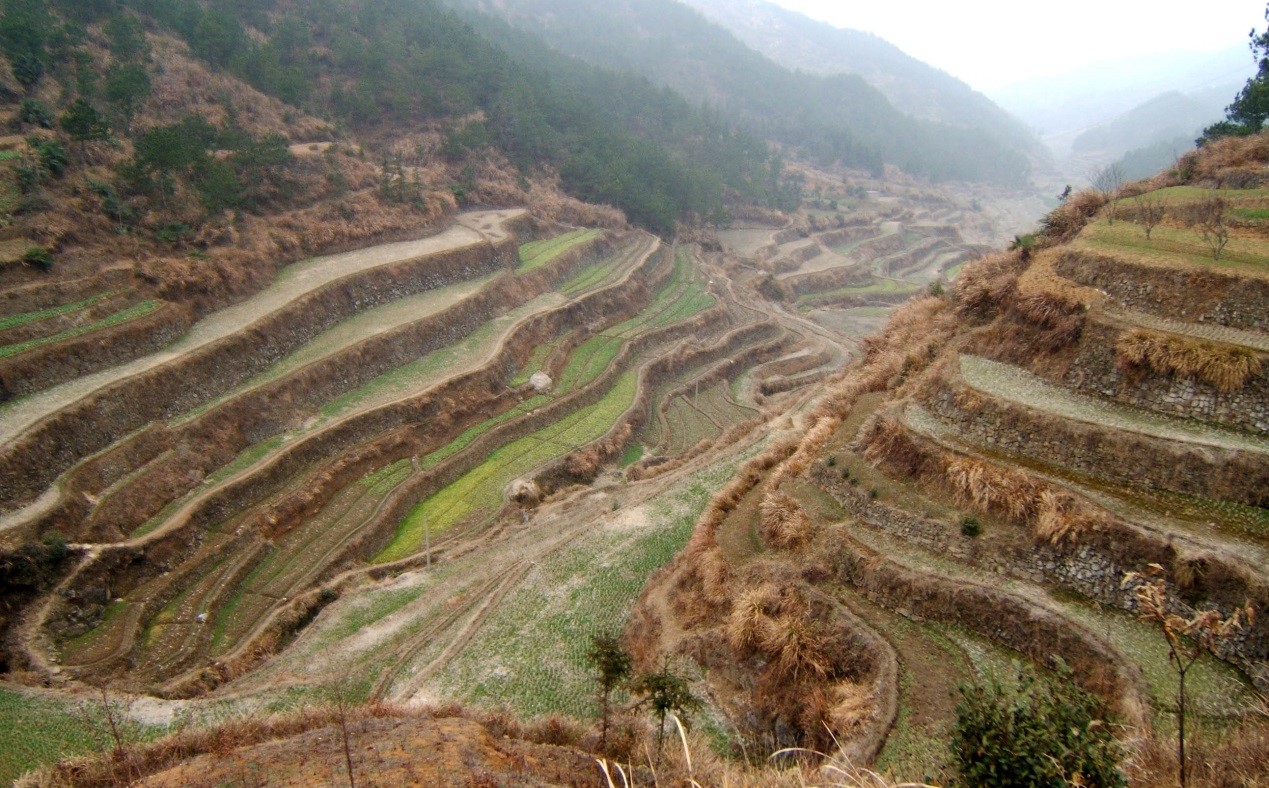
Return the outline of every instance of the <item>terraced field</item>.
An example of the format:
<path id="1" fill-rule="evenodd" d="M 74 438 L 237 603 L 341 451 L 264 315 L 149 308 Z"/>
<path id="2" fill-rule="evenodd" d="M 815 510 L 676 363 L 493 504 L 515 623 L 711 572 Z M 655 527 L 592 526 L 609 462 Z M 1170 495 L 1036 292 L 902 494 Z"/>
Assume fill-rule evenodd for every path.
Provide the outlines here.
<path id="1" fill-rule="evenodd" d="M 584 534 L 572 500 L 544 505 L 579 524 L 546 540 L 526 529 L 515 552 L 504 550 L 505 535 L 541 518 L 532 502 L 508 505 L 508 489 L 524 479 L 544 494 L 619 465 L 642 425 L 676 409 L 653 393 L 709 376 L 692 403 L 710 440 L 760 411 L 733 400 L 730 383 L 747 372 L 746 359 L 769 362 L 790 342 L 760 308 L 719 301 L 732 281 L 690 247 L 668 250 L 651 236 L 570 229 L 520 246 L 517 265 L 507 260 L 506 212 L 460 218 L 457 227 L 433 239 L 298 265 L 250 302 L 210 316 L 166 350 L 9 404 L 2 415 L 15 440 L 32 439 L 50 419 L 69 423 L 105 400 L 194 369 L 195 384 L 145 408 L 153 422 L 105 420 L 100 444 L 72 445 L 61 472 L 30 480 L 35 496 L 17 500 L 3 515 L 6 536 L 15 542 L 64 529 L 83 558 L 62 581 L 59 601 L 41 607 L 24 649 L 29 663 L 66 680 L 180 697 L 205 694 L 285 705 L 314 694 L 353 663 L 366 696 L 406 697 L 421 690 L 484 699 L 479 680 L 441 668 L 470 655 L 473 640 L 528 615 L 535 562 L 590 573 L 595 626 L 618 627 L 645 578 L 681 547 L 691 527 L 679 504 L 638 506 L 683 476 L 736 450 L 734 436 L 713 455 L 694 437 L 681 469 L 594 508 L 594 517 L 648 516 L 666 524 L 648 532 L 620 527 L 603 540 Z M 299 306 L 377 277 L 379 270 L 420 272 L 420 279 L 361 297 L 352 310 L 314 313 Z M 533 650 L 571 649 L 572 688 L 540 708 L 588 713 L 574 631 L 547 628 Z M 459 604 L 432 611 L 412 587 L 379 594 L 374 577 L 457 584 Z M 118 294 L 12 316 L 5 331 L 103 308 Z M 231 354 L 239 331 L 274 325 L 281 339 L 249 364 Z M 270 671 L 302 652 L 310 631 L 334 649 L 280 680 Z M 335 599 L 353 618 L 334 625 L 345 637 L 308 623 Z M 638 559 L 616 573 L 582 560 L 602 552 L 615 558 L 627 551 Z M 389 619 L 400 632 L 361 655 L 367 632 Z M 535 392 L 527 382 L 539 370 L 553 378 L 549 387 Z M 708 489 L 693 484 L 696 508 Z M 514 702 L 532 711 L 525 691 Z"/>
<path id="2" fill-rule="evenodd" d="M 1137 617 L 1132 573 L 1163 571 L 1176 613 L 1215 609 L 1225 616 L 1248 600 L 1258 615 L 1196 663 L 1186 683 L 1189 724 L 1206 730 L 1259 729 L 1255 710 L 1269 685 L 1269 641 L 1261 612 L 1269 603 L 1269 578 L 1265 574 L 1269 446 L 1258 420 L 1268 405 L 1261 232 L 1238 225 L 1220 262 L 1192 230 L 1175 226 L 1146 240 L 1142 228 L 1122 217 L 1112 226 L 1094 216 L 1072 242 L 976 268 L 904 222 L 902 229 L 838 244 L 843 258 L 880 245 L 866 281 L 815 279 L 791 269 L 779 274 L 807 315 L 828 330 L 847 331 L 866 317 L 829 306 L 888 287 L 916 293 L 932 280 L 951 293 L 899 306 L 895 321 L 801 426 L 797 442 L 774 445 L 724 487 L 699 522 L 690 547 L 640 600 L 626 637 L 653 639 L 656 653 L 690 652 L 704 670 L 710 697 L 738 726 L 756 718 L 802 735 L 761 739 L 769 747 L 828 738 L 807 721 L 809 699 L 855 692 L 871 676 L 873 689 L 844 703 L 867 703 L 871 716 L 847 722 L 831 700 L 810 718 L 889 779 L 940 783 L 950 778 L 947 750 L 958 682 L 990 674 L 1010 679 L 1021 661 L 1045 675 L 1059 655 L 1086 689 L 1102 695 L 1115 710 L 1125 737 L 1177 735 L 1176 678 L 1160 628 Z M 854 673 L 835 673 L 827 651 L 805 658 L 818 678 L 775 674 L 771 665 L 788 654 L 736 635 L 751 617 L 789 633 L 842 628 L 835 641 L 855 644 Z M 1234 213 L 1254 222 L 1264 196 L 1256 190 L 1222 190 Z M 1160 193 L 1172 211 L 1211 195 L 1206 190 L 1179 188 Z M 1154 355 L 1132 362 L 1128 337 Z M 898 662 L 892 679 L 883 668 L 890 652 Z M 972 301 L 991 288 L 999 302 Z"/>
<path id="3" fill-rule="evenodd" d="M 534 715 L 595 716 L 595 698 L 584 656 L 590 635 L 624 629 L 643 669 L 674 653 L 690 670 L 719 738 L 763 747 L 834 746 L 894 779 L 944 781 L 958 682 L 1013 675 L 1019 661 L 1047 676 L 1056 655 L 1117 711 L 1126 736 L 1170 730 L 1176 721 L 1166 647 L 1154 627 L 1133 617 L 1125 573 L 1163 565 L 1183 610 L 1268 600 L 1269 515 L 1255 496 L 1269 443 L 1238 414 L 1260 402 L 1265 366 L 1254 366 L 1232 391 L 1159 366 L 1128 369 L 1116 354 L 1120 333 L 1145 330 L 1263 356 L 1266 343 L 1254 302 L 1234 290 L 1260 278 L 1260 241 L 1242 233 L 1227 264 L 1201 267 L 1192 244 L 1164 233 L 1146 249 L 1130 222 L 1090 223 L 1073 243 L 1047 254 L 1048 269 L 977 313 L 962 305 L 983 274 L 962 264 L 976 253 L 954 226 L 970 213 L 950 201 L 856 200 L 849 212 L 821 211 L 778 227 L 722 233 L 732 252 L 666 243 L 647 234 L 559 226 L 521 244 L 519 212 L 472 213 L 432 238 L 298 264 L 254 299 L 204 319 L 166 349 L 4 404 L 0 539 L 10 546 L 66 536 L 71 559 L 48 592 L 24 602 L 22 627 L 5 632 L 23 665 L 55 686 L 99 685 L 183 701 L 196 716 L 297 708 L 331 695 L 422 704 L 447 698 Z M 1239 724 L 1269 684 L 1263 622 L 1196 663 L 1189 683 L 1192 714 L 1216 727 Z M 1218 269 L 1228 280 L 1204 284 L 1203 319 L 1108 284 L 1104 259 L 1131 260 L 1161 271 Z M 114 291 L 0 318 L 0 339 L 14 345 L 86 326 L 146 302 L 139 293 Z M 795 640 L 834 645 L 818 668 L 776 676 L 770 641 L 734 635 L 741 603 Z M 13 771 L 92 746 L 60 702 L 33 706 L 51 744 L 1 765 Z M 898 309 L 889 333 L 863 344 L 859 336 Z M 1052 314 L 1079 323 L 1055 344 Z M 1231 192 L 1228 199 L 1252 211 L 1261 196 Z M 1097 300 L 1072 306 L 1059 298 L 1101 290 Z M 38 449 L 43 466 L 11 459 Z M 74 440 L 43 444 L 53 428 Z"/>

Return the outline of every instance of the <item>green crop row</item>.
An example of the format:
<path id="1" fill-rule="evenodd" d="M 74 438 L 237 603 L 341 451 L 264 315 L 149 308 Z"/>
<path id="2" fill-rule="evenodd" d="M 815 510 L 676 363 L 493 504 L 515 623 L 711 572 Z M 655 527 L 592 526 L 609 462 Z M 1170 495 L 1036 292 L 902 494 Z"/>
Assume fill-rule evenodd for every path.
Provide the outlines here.
<path id="1" fill-rule="evenodd" d="M 121 294 L 125 290 L 116 290 L 98 294 L 77 302 L 60 306 L 8 316 L 0 318 L 0 330 L 12 328 L 52 317 L 85 309 L 105 299 Z"/>
<path id="2" fill-rule="evenodd" d="M 367 489 L 368 494 L 375 496 L 382 496 L 405 480 L 412 472 L 410 460 L 403 459 L 379 469 L 363 477 L 358 483 Z"/>
<path id="3" fill-rule="evenodd" d="M 114 313 L 98 321 L 54 334 L 0 347 L 0 358 L 11 356 L 42 346 L 87 334 L 148 315 L 160 308 L 157 300 L 150 299 Z"/>
<path id="4" fill-rule="evenodd" d="M 626 257 L 622 252 L 618 252 L 584 268 L 559 287 L 560 292 L 569 296 L 575 296 L 594 287 L 607 279 Z"/>
<path id="5" fill-rule="evenodd" d="M 557 340 L 537 346 L 523 367 L 511 381 L 509 385 L 514 388 L 527 383 L 534 374 L 543 368 L 551 354 L 558 345 L 560 340 Z"/>
<path id="6" fill-rule="evenodd" d="M 504 412 L 466 430 L 458 437 L 442 448 L 427 455 L 420 463 L 420 467 L 425 470 L 433 467 L 467 447 L 470 443 L 493 427 L 529 412 L 549 402 L 550 398 L 540 395 L 531 398 Z"/>
<path id="7" fill-rule="evenodd" d="M 140 725 L 127 716 L 126 704 L 109 697 L 70 703 L 57 702 L 27 693 L 0 688 L 0 729 L 4 730 L 4 741 L 0 748 L 0 783 L 9 784 L 26 772 L 68 757 L 107 750 L 115 746 L 105 713 L 106 703 L 111 706 L 121 736 L 127 744 L 153 739 L 167 729 L 161 727 Z"/>
<path id="8" fill-rule="evenodd" d="M 618 338 L 603 333 L 593 337 L 577 347 L 571 355 L 556 387 L 556 392 L 561 394 L 569 392 L 594 380 L 605 370 L 618 353 L 624 343 Z"/>
<path id="9" fill-rule="evenodd" d="M 572 449 L 598 439 L 633 402 L 636 390 L 637 374 L 631 371 L 624 374 L 607 394 L 596 404 L 580 409 L 564 419 L 531 435 L 512 442 L 492 452 L 485 462 L 422 503 L 402 522 L 391 544 L 375 558 L 375 562 L 387 562 L 406 557 L 415 551 L 422 542 L 425 528 L 440 532 L 479 512 L 489 512 L 501 507 L 503 490 L 514 479 L 537 468 Z"/>
<path id="10" fill-rule="evenodd" d="M 442 679 L 445 692 L 483 705 L 504 706 L 527 718 L 556 712 L 584 719 L 596 717 L 595 686 L 586 658 L 592 635 L 619 631 L 650 574 L 666 564 L 688 542 L 694 523 L 712 492 L 729 477 L 730 465 L 698 473 L 667 499 L 644 510 L 647 526 L 634 529 L 598 527 L 572 548 L 548 556 L 510 599 L 494 612 L 483 629 L 454 661 Z"/>
<path id="11" fill-rule="evenodd" d="M 521 245 L 519 249 L 519 258 L 521 262 L 516 274 L 523 274 L 536 269 L 544 265 L 570 249 L 597 237 L 601 231 L 596 229 L 570 231 L 557 237 L 532 242 Z"/>
<path id="12" fill-rule="evenodd" d="M 799 300 L 806 303 L 815 303 L 841 297 L 858 296 L 864 297 L 875 295 L 914 293 L 922 288 L 919 284 L 891 279 L 875 279 L 873 283 L 865 286 L 849 286 L 819 293 L 808 294 Z"/>

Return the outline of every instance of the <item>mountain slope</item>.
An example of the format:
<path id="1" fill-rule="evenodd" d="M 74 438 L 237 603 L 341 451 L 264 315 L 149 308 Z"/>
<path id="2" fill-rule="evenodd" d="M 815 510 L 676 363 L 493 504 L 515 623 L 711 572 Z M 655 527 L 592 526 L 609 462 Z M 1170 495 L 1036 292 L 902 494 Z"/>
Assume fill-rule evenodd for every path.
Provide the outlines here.
<path id="1" fill-rule="evenodd" d="M 1072 150 L 1076 152 L 1099 151 L 1116 154 L 1185 136 L 1195 138 L 1204 127 L 1219 119 L 1228 100 L 1229 92 L 1222 88 L 1187 94 L 1174 90 L 1160 94 L 1107 123 L 1087 130 L 1072 141 Z"/>
<path id="2" fill-rule="evenodd" d="M 1156 95 L 1171 90 L 1190 92 L 1219 88 L 1227 95 L 1233 95 L 1256 68 L 1245 47 L 1240 46 L 1215 52 L 1175 53 L 1099 63 L 1059 75 L 1036 78 L 994 91 L 991 96 L 998 104 L 1038 130 L 1043 137 L 1074 133 L 1111 120 Z"/>
<path id="3" fill-rule="evenodd" d="M 1025 156 L 980 132 L 914 119 L 896 110 L 878 91 L 856 75 L 816 76 L 794 73 L 771 62 L 692 9 L 671 0 L 601 3 L 591 0 L 493 2 L 489 0 L 449 0 L 456 7 L 469 11 L 473 25 L 490 32 L 489 15 L 510 21 L 514 26 L 543 38 L 556 50 L 607 67 L 636 74 L 677 91 L 692 101 L 717 107 L 720 113 L 757 135 L 793 147 L 816 161 L 877 170 L 884 162 L 933 180 L 960 179 L 1014 184 L 1026 181 L 1029 168 Z"/>
<path id="4" fill-rule="evenodd" d="M 860 75 L 902 111 L 914 117 L 987 131 L 1010 146 L 1023 150 L 1038 150 L 1039 144 L 1023 124 L 957 78 L 917 60 L 878 36 L 857 30 L 837 28 L 761 0 L 683 0 L 735 34 L 741 41 L 785 67 L 823 75 L 844 73 Z"/>

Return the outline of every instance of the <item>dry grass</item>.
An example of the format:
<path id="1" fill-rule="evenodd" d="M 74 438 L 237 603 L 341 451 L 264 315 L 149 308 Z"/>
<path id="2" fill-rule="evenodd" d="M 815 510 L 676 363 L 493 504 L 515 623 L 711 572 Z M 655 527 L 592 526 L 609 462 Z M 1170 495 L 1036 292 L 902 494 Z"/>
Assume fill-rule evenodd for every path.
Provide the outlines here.
<path id="1" fill-rule="evenodd" d="M 820 624 L 806 615 L 795 612 L 781 616 L 764 629 L 759 641 L 759 648 L 771 658 L 771 668 L 781 681 L 808 679 L 821 682 L 830 675 L 833 667 L 829 653 L 830 647 L 828 635 Z"/>
<path id="2" fill-rule="evenodd" d="M 773 611 L 778 608 L 780 601 L 779 591 L 773 584 L 766 583 L 745 589 L 737 596 L 730 614 L 723 625 L 723 632 L 727 641 L 736 652 L 741 653 L 758 647 L 767 637 L 766 630 L 771 626 Z"/>
<path id="3" fill-rule="evenodd" d="M 1176 170 L 1188 183 L 1211 183 L 1221 187 L 1231 187 L 1236 188 L 1249 185 L 1257 185 L 1263 181 L 1264 165 L 1269 162 L 1269 134 L 1263 133 L 1247 137 L 1228 137 L 1209 142 L 1199 149 L 1188 153 L 1179 160 Z"/>
<path id="4" fill-rule="evenodd" d="M 1234 730 L 1209 733 L 1201 739 L 1191 738 L 1187 746 L 1187 761 L 1190 765 L 1187 784 L 1196 788 L 1253 788 L 1269 785 L 1269 724 L 1263 719 L 1247 719 Z M 1174 784 L 1178 770 L 1176 742 L 1162 732 L 1135 742 L 1124 769 L 1132 785 L 1163 785 Z"/>
<path id="5" fill-rule="evenodd" d="M 885 464 L 895 472 L 911 478 L 925 478 L 945 484 L 949 487 L 958 505 L 985 515 L 999 517 L 1015 524 L 1030 527 L 1036 539 L 1055 544 L 1099 528 L 1106 523 L 1106 515 L 1098 508 L 1066 491 L 1038 480 L 1024 472 L 972 457 L 961 456 L 919 444 L 901 423 L 890 416 L 878 414 L 862 431 L 859 443 L 867 460 L 876 464 Z"/>
<path id="6" fill-rule="evenodd" d="M 760 514 L 760 534 L 767 545 L 780 549 L 796 549 L 806 544 L 813 537 L 813 528 L 809 517 L 797 501 L 783 492 L 772 491 L 765 494 L 759 506 Z"/>
<path id="7" fill-rule="evenodd" d="M 1026 263 L 1019 252 L 996 252 L 964 267 L 956 280 L 952 292 L 957 312 L 963 315 L 980 319 L 989 319 L 998 313 L 1003 304 L 1007 303 L 1016 288 L 1019 276 L 1026 267 Z"/>
<path id="8" fill-rule="evenodd" d="M 1024 473 L 971 458 L 954 458 L 947 464 L 946 478 L 952 487 L 958 503 L 984 513 L 1003 516 L 1014 522 L 1030 522 L 1040 508 L 1041 491 L 1038 483 Z"/>
<path id="9" fill-rule="evenodd" d="M 690 730 L 672 714 L 673 734 L 677 734 L 677 747 L 668 740 L 665 751 L 657 758 L 650 749 L 639 753 L 640 758 L 620 761 L 597 758 L 606 788 L 638 788 L 642 786 L 727 786 L 731 788 L 807 788 L 812 785 L 827 788 L 929 788 L 917 783 L 896 784 L 876 773 L 853 763 L 840 746 L 830 753 L 800 748 L 787 748 L 776 751 L 764 759 L 733 760 L 717 755 L 701 734 Z M 851 688 L 846 688 L 832 697 L 840 697 L 849 717 Z"/>
<path id="10" fill-rule="evenodd" d="M 1058 544 L 1069 538 L 1074 538 L 1099 526 L 1100 520 L 1086 511 L 1086 506 L 1071 494 L 1046 488 L 1040 493 L 1038 510 L 1034 520 L 1034 531 L 1036 538 L 1051 544 Z"/>
<path id="11" fill-rule="evenodd" d="M 1262 359 L 1250 349 L 1215 343 L 1195 338 L 1136 328 L 1121 333 L 1115 342 L 1117 364 L 1126 371 L 1140 373 L 1147 370 L 1179 378 L 1204 382 L 1227 394 L 1242 389 L 1248 379 L 1262 372 Z"/>
<path id="12" fill-rule="evenodd" d="M 1090 189 L 1074 193 L 1061 205 L 1045 216 L 1041 221 L 1044 234 L 1054 241 L 1068 240 L 1081 230 L 1105 205 L 1107 201 L 1105 195 Z"/>

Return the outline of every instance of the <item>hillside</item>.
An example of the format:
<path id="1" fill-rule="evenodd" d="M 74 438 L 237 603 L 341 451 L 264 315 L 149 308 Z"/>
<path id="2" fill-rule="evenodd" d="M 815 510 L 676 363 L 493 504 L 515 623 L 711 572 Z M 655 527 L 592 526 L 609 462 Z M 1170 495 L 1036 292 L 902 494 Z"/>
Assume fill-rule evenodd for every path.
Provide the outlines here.
<path id="1" fill-rule="evenodd" d="M 604 3 L 587 0 L 517 0 L 500 4 L 481 0 L 450 0 L 452 6 L 469 11 L 471 23 L 498 42 L 509 42 L 499 21 L 508 21 L 523 33 L 546 40 L 552 48 L 592 63 L 643 76 L 659 86 L 667 86 L 697 104 L 706 104 L 756 136 L 791 146 L 803 156 L 826 166 L 838 161 L 850 167 L 877 170 L 885 163 L 932 180 L 973 180 L 1014 186 L 1027 183 L 1030 162 L 1011 140 L 1002 141 L 992 133 L 928 121 L 903 114 L 863 79 L 854 75 L 816 76 L 787 70 L 745 46 L 731 33 L 705 19 L 700 13 L 674 0 Z"/>
<path id="2" fill-rule="evenodd" d="M 1171 91 L 1157 96 L 1105 124 L 1088 129 L 1075 138 L 1072 143 L 1072 150 L 1077 153 L 1096 151 L 1116 156 L 1141 148 L 1183 137 L 1197 138 L 1205 128 L 1221 117 L 1228 102 L 1228 91 L 1223 88 L 1187 94 Z M 1149 171 L 1157 172 L 1162 166 Z"/>
<path id="3" fill-rule="evenodd" d="M 1081 131 L 1106 123 L 1162 93 L 1175 90 L 1183 93 L 1217 91 L 1228 97 L 1235 94 L 1243 81 L 1254 73 L 1256 66 L 1244 45 L 1216 52 L 1175 53 L 1126 59 L 1113 59 L 1068 73 L 1036 78 L 993 91 L 990 97 L 1002 107 L 1025 122 L 1047 141 L 1057 142 L 1059 149 Z"/>
<path id="4" fill-rule="evenodd" d="M 961 81 L 910 56 L 880 37 L 860 31 L 834 27 L 761 0 L 686 0 L 688 4 L 734 33 L 740 40 L 784 67 L 822 75 L 841 73 L 857 74 L 882 93 L 897 109 L 912 117 L 986 131 L 1015 150 L 1039 155 L 1040 145 L 1024 125 Z"/>
<path id="5" fill-rule="evenodd" d="M 0 408 L 5 667 L 10 681 L 54 685 L 34 706 L 39 724 L 10 743 L 0 764 L 7 776 L 60 755 L 95 750 L 93 727 L 75 714 L 87 687 L 105 686 L 119 698 L 135 692 L 146 712 L 125 713 L 143 737 L 163 733 L 179 710 L 200 731 L 263 705 L 281 713 L 344 692 L 351 700 L 417 705 L 437 696 L 507 706 L 526 718 L 554 712 L 585 720 L 596 713 L 583 653 L 588 635 L 619 628 L 648 576 L 684 546 L 705 499 L 781 415 L 799 407 L 821 379 L 851 361 L 853 342 L 895 303 L 955 270 L 975 253 L 956 228 L 985 221 L 962 202 L 912 185 L 852 182 L 802 167 L 796 177 L 828 208 L 789 219 L 759 209 L 729 233 L 758 238 L 758 267 L 733 273 L 712 233 L 672 244 L 630 228 L 562 224 L 521 208 L 463 212 L 421 239 L 375 243 L 282 266 L 270 285 L 228 307 L 209 306 L 179 338 L 155 348 L 146 329 L 132 333 L 94 324 L 94 309 L 112 315 L 112 284 L 89 278 L 75 291 L 41 290 L 53 303 L 32 304 L 29 285 L 6 289 L 4 376 L 18 395 Z M 0 686 L 0 715 L 26 708 L 29 689 Z M 577 205 L 569 216 L 610 219 L 612 213 Z"/>
<path id="6" fill-rule="evenodd" d="M 1253 784 L 1264 777 L 1264 727 L 1255 710 L 1269 679 L 1265 610 L 1269 587 L 1264 571 L 1269 480 L 1266 356 L 1269 351 L 1269 256 L 1260 217 L 1269 150 L 1262 138 L 1215 142 L 1184 160 L 1185 185 L 1164 176 L 1130 186 L 1112 225 L 1097 193 L 1077 193 L 1045 219 L 1039 237 L 965 266 L 948 294 L 912 298 L 866 343 L 862 361 L 828 384 L 798 432 L 745 463 L 698 520 L 688 549 L 645 590 L 625 637 L 638 662 L 647 664 L 670 652 L 694 660 L 722 714 L 767 746 L 831 746 L 833 741 L 895 779 L 945 779 L 956 683 L 989 674 L 1021 658 L 1044 672 L 1059 656 L 1080 684 L 1103 700 L 1133 758 L 1127 771 L 1135 784 L 1160 785 L 1176 767 L 1167 732 L 1175 730 L 1174 683 L 1161 631 L 1139 618 L 1142 582 L 1161 572 L 1175 614 L 1213 609 L 1228 617 L 1248 604 L 1256 613 L 1196 664 L 1189 676 L 1190 724 L 1204 729 L 1190 744 L 1205 753 L 1196 782 Z M 1220 200 L 1230 240 L 1215 258 L 1187 217 L 1214 198 Z M 1164 205 L 1164 219 L 1147 237 L 1137 205 Z"/>
<path id="7" fill-rule="evenodd" d="M 640 4 L 573 7 L 631 23 L 609 36 L 627 62 L 591 66 L 494 17 L 454 15 L 430 2 L 134 0 L 121 5 L 9 0 L 0 12 L 0 115 L 13 131 L 0 148 L 0 478 L 0 779 L 27 785 L 298 783 L 791 785 L 953 780 L 957 687 L 970 682 L 1060 686 L 1097 718 L 1057 726 L 1076 738 L 1098 739 L 1135 785 L 1170 780 L 1174 680 L 1160 628 L 1138 616 L 1157 591 L 1178 615 L 1236 618 L 1195 661 L 1187 681 L 1196 784 L 1263 783 L 1269 660 L 1265 559 L 1269 554 L 1269 246 L 1269 136 L 1214 140 L 1167 172 L 1112 194 L 1074 193 L 1004 252 L 991 249 L 1017 232 L 1019 192 L 984 183 L 952 183 L 797 150 L 751 109 L 704 108 L 639 70 L 694 40 L 703 54 L 677 62 L 721 90 L 743 75 L 798 93 L 785 110 L 838 84 L 889 107 L 858 78 L 796 81 L 681 5 L 681 37 L 623 39 L 661 29 Z M 601 696 L 595 674 L 603 649 L 632 675 Z M 668 690 L 684 727 L 654 713 Z M 824 754 L 767 758 L 787 746 Z"/>

